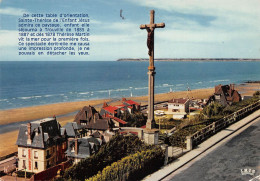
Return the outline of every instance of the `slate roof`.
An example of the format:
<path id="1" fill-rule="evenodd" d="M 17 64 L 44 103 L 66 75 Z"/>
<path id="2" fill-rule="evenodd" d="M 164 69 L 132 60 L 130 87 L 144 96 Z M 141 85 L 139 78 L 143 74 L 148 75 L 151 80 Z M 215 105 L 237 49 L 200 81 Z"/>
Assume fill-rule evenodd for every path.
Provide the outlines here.
<path id="1" fill-rule="evenodd" d="M 102 118 L 102 116 L 96 111 L 94 107 L 90 106 L 85 106 L 76 116 L 74 120 L 74 122 L 83 126 L 84 128 L 96 130 L 103 130 L 103 131 L 114 127 L 114 125 L 110 118 Z M 86 123 L 83 125 L 80 123 L 82 122 Z"/>
<path id="2" fill-rule="evenodd" d="M 75 117 L 74 122 L 77 122 L 80 126 L 80 120 L 83 120 L 90 121 L 94 119 L 95 116 L 97 120 L 98 119 L 102 118 L 99 113 L 98 113 L 94 107 L 90 106 L 84 106 L 77 114 Z"/>
<path id="3" fill-rule="evenodd" d="M 84 137 L 76 140 L 78 140 L 78 152 L 76 155 L 74 150 L 73 152 L 73 147 L 75 151 L 75 140 L 71 140 L 69 143 L 67 151 L 65 152 L 68 157 L 81 158 L 86 158 L 90 156 L 91 156 L 92 153 L 98 151 L 98 148 L 99 150 L 101 144 L 96 138 L 90 137 Z"/>
<path id="4" fill-rule="evenodd" d="M 97 119 L 95 122 L 93 121 L 87 124 L 86 127 L 87 129 L 102 130 L 106 130 L 114 127 L 114 126 L 113 122 L 109 119 L 111 118 L 104 118 L 100 119 Z"/>
<path id="5" fill-rule="evenodd" d="M 21 124 L 19 130 L 19 132 L 17 140 L 16 145 L 25 147 L 42 148 L 46 148 L 58 142 L 60 142 L 64 141 L 64 137 L 61 136 L 61 134 L 60 125 L 56 119 L 57 118 L 45 118 L 45 119 L 34 121 L 27 124 L 30 124 L 31 132 L 31 144 L 27 144 L 28 134 L 28 129 L 26 124 Z"/>
<path id="6" fill-rule="evenodd" d="M 79 135 L 80 135 L 79 129 L 80 130 L 84 127 L 80 125 L 75 122 L 69 122 L 64 126 L 62 127 L 65 129 L 66 129 L 67 136 L 70 137 L 75 137 Z"/>

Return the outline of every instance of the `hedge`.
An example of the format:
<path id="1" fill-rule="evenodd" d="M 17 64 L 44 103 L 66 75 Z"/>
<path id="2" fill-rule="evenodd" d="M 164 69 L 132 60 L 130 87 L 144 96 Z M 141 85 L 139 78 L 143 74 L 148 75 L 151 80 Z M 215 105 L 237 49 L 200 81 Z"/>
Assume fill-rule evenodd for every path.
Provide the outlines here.
<path id="1" fill-rule="evenodd" d="M 99 172 L 97 171 L 102 171 L 106 166 L 110 165 L 114 162 L 118 161 L 124 157 L 137 152 L 146 150 L 152 148 L 152 146 L 148 146 L 143 143 L 137 136 L 128 136 L 116 135 L 116 136 L 112 138 L 109 142 L 101 147 L 98 153 L 95 154 L 88 158 L 82 160 L 77 164 L 73 166 L 66 170 L 63 176 L 64 181 L 65 180 L 84 180 L 97 174 Z"/>
<path id="2" fill-rule="evenodd" d="M 87 181 L 102 181 L 113 180 L 117 181 L 122 180 L 139 180 L 158 169 L 163 165 L 164 159 L 164 154 L 163 150 L 159 147 L 157 147 L 150 150 L 138 152 L 134 154 L 128 156 L 116 162 L 115 162 L 110 166 L 108 166 L 96 175 L 86 180 Z"/>

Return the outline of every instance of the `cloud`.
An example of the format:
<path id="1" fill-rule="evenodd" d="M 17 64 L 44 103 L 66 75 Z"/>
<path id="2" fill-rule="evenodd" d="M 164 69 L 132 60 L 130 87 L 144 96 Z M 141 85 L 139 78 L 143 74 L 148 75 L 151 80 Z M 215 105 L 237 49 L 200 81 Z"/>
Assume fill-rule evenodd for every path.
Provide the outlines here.
<path id="1" fill-rule="evenodd" d="M 0 30 L 0 47 L 15 46 L 19 45 L 18 44 L 18 31 L 14 31 Z"/>
<path id="2" fill-rule="evenodd" d="M 245 0 L 210 0 L 212 1 L 204 0 L 163 0 L 165 1 L 157 0 L 148 0 L 150 1 L 142 0 L 130 0 L 133 2 L 142 6 L 149 7 L 171 11 L 173 10 L 183 12 L 181 13 L 205 14 L 203 13 L 212 14 L 218 14 L 222 12 L 228 12 L 232 13 L 234 12 L 238 12 L 246 14 L 258 14 L 259 16 L 259 9 L 260 1 L 258 0 L 249 0 L 251 1 Z"/>
<path id="3" fill-rule="evenodd" d="M 105 43 L 103 42 L 110 43 L 116 43 L 129 42 L 129 43 L 133 42 L 137 42 L 140 36 L 138 35 L 140 34 L 131 34 L 131 36 L 130 36 L 126 34 L 115 34 L 105 35 L 102 34 L 98 35 L 91 35 L 90 37 L 90 41 L 96 43 Z"/>
<path id="4" fill-rule="evenodd" d="M 21 16 L 24 14 L 22 13 L 29 13 L 24 9 L 16 8 L 8 7 L 6 8 L 1 8 L 0 10 L 0 14 L 6 15 Z"/>
<path id="5" fill-rule="evenodd" d="M 90 22 L 92 24 L 102 24 L 102 22 L 94 19 L 91 19 Z"/>
<path id="6" fill-rule="evenodd" d="M 139 5 L 153 9 L 159 9 L 164 10 L 168 12 L 169 16 L 179 16 L 183 21 L 188 19 L 192 20 L 196 20 L 195 16 L 202 16 L 198 18 L 205 22 L 210 20 L 210 23 L 216 23 L 220 25 L 222 21 L 222 24 L 234 27 L 234 28 L 238 27 L 242 27 L 242 26 L 250 28 L 255 27 L 259 28 L 260 14 L 259 8 L 260 6 L 260 0 L 249 0 L 251 1 L 245 0 L 212 0 L 211 1 L 205 0 L 163 0 L 165 1 L 157 0 L 148 0 L 150 1 L 142 0 L 130 0 L 138 5 Z M 213 19 L 204 19 L 208 17 L 213 17 Z M 222 27 L 223 29 L 226 27 Z"/>

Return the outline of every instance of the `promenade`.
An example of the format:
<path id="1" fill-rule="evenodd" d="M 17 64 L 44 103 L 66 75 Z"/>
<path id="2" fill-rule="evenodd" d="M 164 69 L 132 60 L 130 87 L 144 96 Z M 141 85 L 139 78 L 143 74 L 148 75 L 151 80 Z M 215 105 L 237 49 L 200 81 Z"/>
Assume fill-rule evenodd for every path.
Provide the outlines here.
<path id="1" fill-rule="evenodd" d="M 258 153 L 259 149 L 260 141 L 254 137 L 259 137 L 260 132 L 256 135 L 250 135 L 250 131 L 248 137 L 244 137 L 244 139 L 234 139 L 237 141 L 232 144 L 233 140 L 229 140 L 247 129 L 251 129 L 250 125 L 257 126 L 259 131 L 260 125 L 260 110 L 259 110 L 239 121 L 233 124 L 227 128 L 219 132 L 215 135 L 211 137 L 186 154 L 176 160 L 158 171 L 146 177 L 144 180 L 148 181 L 167 180 L 180 180 L 184 181 L 195 180 L 224 180 L 219 177 L 209 178 L 214 173 L 209 171 L 209 177 L 204 177 L 205 179 L 199 177 L 205 175 L 206 170 L 212 169 L 216 169 L 215 176 L 218 175 L 224 174 L 222 169 L 212 168 L 212 166 L 214 167 L 217 165 L 213 163 L 216 163 L 223 162 L 225 157 L 228 161 L 230 155 L 230 159 L 233 151 L 237 151 L 238 147 L 241 152 L 236 155 L 236 159 L 241 159 L 241 161 L 244 159 L 245 155 L 250 156 L 249 153 L 254 154 L 251 156 L 255 156 L 257 152 L 246 152 L 246 148 L 250 148 L 250 145 L 255 144 L 258 146 Z M 229 141 L 229 145 L 228 149 L 220 151 L 220 154 L 213 154 L 215 157 L 209 161 L 205 160 L 205 163 L 199 165 L 196 169 L 185 174 L 185 170 L 194 163 L 199 160 L 203 159 L 203 157 L 212 152 L 224 144 Z M 232 174 L 229 168 L 224 167 L 222 168 L 226 168 L 225 174 Z M 238 169 L 233 175 L 238 173 L 238 176 L 241 176 L 240 169 Z M 225 166 L 231 166 L 232 163 L 236 163 L 236 160 L 234 160 Z M 180 176 L 176 174 L 183 174 L 185 175 Z M 220 163 L 219 166 L 224 166 Z M 231 179 L 225 178 L 229 181 Z M 258 125 L 253 125 L 255 123 Z M 197 175 L 198 177 L 194 177 Z M 181 173 L 179 172 L 184 171 Z M 258 157 L 259 160 L 259 154 Z"/>

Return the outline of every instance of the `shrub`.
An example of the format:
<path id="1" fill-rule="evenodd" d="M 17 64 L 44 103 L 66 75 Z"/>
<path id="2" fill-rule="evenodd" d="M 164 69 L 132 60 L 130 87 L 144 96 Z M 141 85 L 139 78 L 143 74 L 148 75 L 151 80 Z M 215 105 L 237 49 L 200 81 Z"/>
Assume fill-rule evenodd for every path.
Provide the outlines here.
<path id="1" fill-rule="evenodd" d="M 197 131 L 203 128 L 204 127 L 206 126 L 204 125 L 196 125 L 194 126 L 186 127 L 173 133 L 169 138 L 169 141 L 172 146 L 178 146 L 176 147 L 186 148 L 186 142 L 185 144 L 186 138 L 186 136 L 188 136 L 195 133 Z"/>
<path id="2" fill-rule="evenodd" d="M 115 162 L 110 166 L 108 166 L 96 175 L 88 179 L 87 181 L 91 181 L 96 180 L 94 181 L 119 180 L 140 180 L 140 179 L 156 170 L 163 165 L 164 159 L 164 153 L 160 147 L 159 147 L 152 148 L 154 149 L 139 152 L 130 155 L 116 162 Z"/>
<path id="3" fill-rule="evenodd" d="M 253 95 L 254 97 L 259 96 L 260 96 L 260 91 L 256 91 Z"/>
<path id="4" fill-rule="evenodd" d="M 96 174 L 104 168 L 109 165 L 116 161 L 117 161 L 130 154 L 137 153 L 135 152 L 146 150 L 151 148 L 153 146 L 147 146 L 136 136 L 128 136 L 116 135 L 106 144 L 101 147 L 98 153 L 95 154 L 90 157 L 85 159 L 81 161 L 77 164 L 71 167 L 65 171 L 63 178 L 65 180 L 83 180 L 92 176 Z"/>
<path id="5" fill-rule="evenodd" d="M 210 104 L 206 106 L 203 110 L 203 113 L 209 117 L 210 118 L 214 116 L 220 115 L 222 114 L 222 110 L 225 108 L 223 106 L 216 102 L 212 103 L 214 104 Z"/>
<path id="6" fill-rule="evenodd" d="M 127 126 L 134 127 L 140 127 L 146 124 L 146 121 L 147 119 L 141 112 L 137 111 L 136 112 L 131 114 L 126 111 L 127 112 L 125 112 L 119 117 L 123 120 L 127 122 Z"/>

